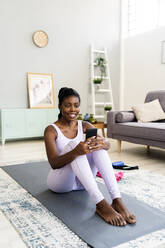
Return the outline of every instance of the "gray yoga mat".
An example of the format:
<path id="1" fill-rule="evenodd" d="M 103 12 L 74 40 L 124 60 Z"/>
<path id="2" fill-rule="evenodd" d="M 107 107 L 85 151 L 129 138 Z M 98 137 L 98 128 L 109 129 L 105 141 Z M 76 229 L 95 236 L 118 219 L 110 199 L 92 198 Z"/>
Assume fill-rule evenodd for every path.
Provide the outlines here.
<path id="1" fill-rule="evenodd" d="M 45 206 L 50 211 L 56 216 L 60 218 L 66 225 L 82 239 L 91 246 L 97 248 L 108 248 L 116 246 L 120 244 L 137 238 L 144 235 L 161 229 L 165 227 L 165 217 L 163 213 L 157 209 L 153 208 L 146 204 L 137 200 L 136 199 L 125 194 L 122 194 L 123 200 L 130 210 L 136 214 L 137 218 L 137 223 L 133 225 L 127 225 L 123 227 L 115 227 L 104 222 L 95 212 L 95 206 L 86 191 L 77 191 L 61 194 L 54 193 L 49 190 L 46 184 L 47 175 L 50 167 L 47 162 L 39 162 L 35 163 L 16 165 L 1 167 L 5 171 L 29 192 Z M 104 185 L 100 183 L 99 187 L 107 200 L 111 201 Z"/>

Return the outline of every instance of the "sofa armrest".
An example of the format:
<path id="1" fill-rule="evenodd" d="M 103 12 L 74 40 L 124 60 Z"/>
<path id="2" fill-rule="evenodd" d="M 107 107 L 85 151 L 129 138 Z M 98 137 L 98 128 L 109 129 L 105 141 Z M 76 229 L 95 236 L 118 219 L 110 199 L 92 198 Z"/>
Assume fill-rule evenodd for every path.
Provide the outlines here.
<path id="1" fill-rule="evenodd" d="M 110 124 L 119 123 L 127 122 L 136 121 L 136 119 L 135 115 L 133 111 L 109 111 L 107 114 L 107 123 L 112 123 Z"/>
<path id="2" fill-rule="evenodd" d="M 116 123 L 116 117 L 119 112 L 120 114 L 120 111 L 114 111 L 110 110 L 112 111 L 107 112 L 107 125 Z"/>
<path id="3" fill-rule="evenodd" d="M 119 111 L 121 112 L 117 113 L 116 118 L 116 122 L 119 123 L 130 122 L 137 121 L 136 117 L 133 111 Z"/>
<path id="4" fill-rule="evenodd" d="M 113 127 L 115 124 L 116 123 L 122 123 L 127 122 L 136 121 L 136 118 L 133 111 L 109 111 L 107 114 L 107 136 L 109 137 L 113 137 Z"/>
<path id="5" fill-rule="evenodd" d="M 107 137 L 113 137 L 113 127 L 116 122 L 116 116 L 118 112 L 119 114 L 119 111 L 111 111 L 107 112 Z"/>

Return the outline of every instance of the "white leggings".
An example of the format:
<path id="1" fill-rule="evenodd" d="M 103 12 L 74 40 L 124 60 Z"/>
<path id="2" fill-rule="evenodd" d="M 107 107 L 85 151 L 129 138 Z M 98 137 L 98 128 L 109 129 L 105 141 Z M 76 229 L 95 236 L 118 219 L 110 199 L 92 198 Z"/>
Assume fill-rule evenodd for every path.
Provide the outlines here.
<path id="1" fill-rule="evenodd" d="M 110 194 L 112 200 L 116 198 L 121 197 L 116 180 L 113 170 L 111 161 L 106 151 L 102 149 L 103 150 L 95 151 L 86 155 L 79 156 L 67 165 L 59 169 L 54 169 L 56 170 L 51 169 L 48 175 L 47 182 L 49 188 L 53 191 L 59 193 L 69 192 L 73 190 L 80 190 L 85 189 L 89 194 L 95 203 L 96 204 L 105 198 L 104 197 L 98 187 L 95 179 L 97 171 L 99 170 Z M 65 147 L 61 155 L 73 150 L 78 143 L 74 141 L 70 141 Z"/>

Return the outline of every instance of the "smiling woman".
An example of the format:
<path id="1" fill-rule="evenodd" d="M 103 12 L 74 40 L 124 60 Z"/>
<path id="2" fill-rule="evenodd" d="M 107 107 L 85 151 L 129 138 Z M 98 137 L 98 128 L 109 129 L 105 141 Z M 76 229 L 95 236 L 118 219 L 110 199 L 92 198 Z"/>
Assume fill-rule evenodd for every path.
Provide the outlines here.
<path id="1" fill-rule="evenodd" d="M 86 190 L 96 205 L 96 213 L 108 223 L 113 225 L 120 226 L 126 225 L 126 222 L 131 223 L 136 223 L 136 217 L 129 212 L 122 201 L 116 180 L 113 170 L 111 161 L 106 151 L 110 148 L 109 141 L 98 135 L 84 140 L 84 133 L 86 133 L 87 128 L 94 128 L 93 124 L 76 119 L 80 111 L 80 96 L 73 88 L 62 88 L 59 92 L 58 99 L 59 97 L 59 105 L 58 105 L 60 112 L 58 120 L 54 123 L 46 128 L 44 136 L 47 155 L 51 168 L 47 178 L 47 184 L 52 191 L 59 193 L 64 193 L 76 190 Z M 97 185 L 95 178 L 98 170 L 101 174 L 104 180 L 112 200 L 112 206 L 105 199 Z"/>

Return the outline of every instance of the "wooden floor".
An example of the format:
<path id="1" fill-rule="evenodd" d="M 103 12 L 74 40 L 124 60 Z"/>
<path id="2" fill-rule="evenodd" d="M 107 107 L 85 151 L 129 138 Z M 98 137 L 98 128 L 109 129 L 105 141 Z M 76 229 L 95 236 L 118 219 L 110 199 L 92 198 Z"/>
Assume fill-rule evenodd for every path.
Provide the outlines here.
<path id="1" fill-rule="evenodd" d="M 150 171 L 160 174 L 165 176 L 165 150 L 161 149 L 153 148 L 151 146 L 150 152 L 147 152 L 147 148 L 145 146 L 137 145 L 125 142 L 122 143 L 122 147 L 120 155 L 117 151 L 117 142 L 111 139 L 111 148 L 109 152 L 112 161 L 123 161 L 129 165 L 138 165 L 142 169 Z M 33 140 L 21 141 L 7 142 L 4 147 L 0 146 L 0 166 L 9 165 L 33 161 L 47 160 L 46 156 L 44 144 L 42 139 L 40 140 Z M 26 247 L 22 240 L 20 238 L 18 234 L 4 215 L 0 211 L 0 247 L 5 248 L 21 248 Z"/>

